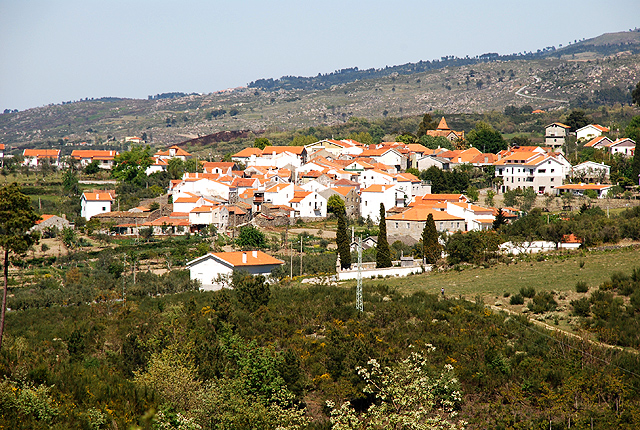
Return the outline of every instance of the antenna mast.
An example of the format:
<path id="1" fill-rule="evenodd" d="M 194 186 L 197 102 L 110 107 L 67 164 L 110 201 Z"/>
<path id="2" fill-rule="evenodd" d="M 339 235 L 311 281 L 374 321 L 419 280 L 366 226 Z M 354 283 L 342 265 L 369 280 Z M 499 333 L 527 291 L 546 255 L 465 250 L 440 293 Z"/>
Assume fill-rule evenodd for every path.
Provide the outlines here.
<path id="1" fill-rule="evenodd" d="M 362 237 L 359 237 L 358 248 L 358 269 L 357 276 L 356 299 L 356 308 L 359 312 L 363 313 L 363 305 L 362 282 Z"/>

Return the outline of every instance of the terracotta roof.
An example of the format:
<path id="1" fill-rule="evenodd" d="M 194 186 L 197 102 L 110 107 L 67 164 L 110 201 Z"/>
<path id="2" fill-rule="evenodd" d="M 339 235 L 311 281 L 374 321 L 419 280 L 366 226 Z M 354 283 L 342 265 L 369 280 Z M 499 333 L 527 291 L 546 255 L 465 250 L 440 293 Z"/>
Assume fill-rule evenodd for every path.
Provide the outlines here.
<path id="1" fill-rule="evenodd" d="M 236 215 L 245 215 L 246 213 L 246 211 L 245 211 L 239 207 L 234 205 L 230 206 L 227 207 L 229 213 L 233 213 Z"/>
<path id="2" fill-rule="evenodd" d="M 191 210 L 190 213 L 203 213 L 212 212 L 214 208 L 214 206 L 208 206 L 207 205 L 203 206 L 197 207 Z"/>
<path id="3" fill-rule="evenodd" d="M 234 267 L 259 266 L 266 265 L 283 264 L 284 262 L 261 251 L 236 251 L 234 252 L 230 252 L 210 253 L 215 257 L 228 263 Z M 246 262 L 243 262 L 243 255 L 245 255 Z"/>
<path id="4" fill-rule="evenodd" d="M 118 154 L 118 151 L 104 150 L 73 150 L 70 156 L 75 159 L 86 158 L 114 159 Z"/>
<path id="5" fill-rule="evenodd" d="M 377 192 L 377 193 L 381 192 L 385 192 L 391 188 L 395 186 L 391 185 L 387 185 L 374 184 L 360 191 L 363 192 Z"/>
<path id="6" fill-rule="evenodd" d="M 87 201 L 112 201 L 113 199 L 110 193 L 93 193 L 85 192 L 84 191 L 83 196 Z"/>
<path id="7" fill-rule="evenodd" d="M 604 136 L 598 136 L 585 144 L 584 147 L 594 147 L 597 145 L 606 146 L 605 142 L 610 143 L 612 142 L 608 137 Z"/>
<path id="8" fill-rule="evenodd" d="M 271 155 L 274 151 L 276 154 L 280 154 L 284 152 L 288 152 L 296 155 L 300 155 L 304 152 L 305 148 L 304 146 L 267 146 L 262 151 L 262 155 Z"/>
<path id="9" fill-rule="evenodd" d="M 443 211 L 438 211 L 431 208 L 417 206 L 419 207 L 413 207 L 404 212 L 386 217 L 387 220 L 414 221 L 425 221 L 430 213 L 433 217 L 435 221 L 464 221 L 464 218 L 457 217 Z"/>
<path id="10" fill-rule="evenodd" d="M 562 239 L 562 243 L 582 243 L 582 240 L 577 237 L 572 233 L 571 234 L 565 235 L 563 235 Z"/>
<path id="11" fill-rule="evenodd" d="M 47 214 L 43 214 L 42 216 L 41 214 L 41 219 L 37 220 L 35 223 L 36 225 L 41 223 L 55 216 L 56 215 Z"/>
<path id="12" fill-rule="evenodd" d="M 190 224 L 187 219 L 177 219 L 164 216 L 152 221 L 146 222 L 141 225 L 144 226 L 161 226 L 165 225 L 170 226 L 189 226 Z"/>
<path id="13" fill-rule="evenodd" d="M 547 127 L 549 127 L 555 125 L 559 126 L 563 128 L 569 129 L 570 127 L 562 123 L 558 122 L 555 122 L 551 124 L 546 126 Z"/>
<path id="14" fill-rule="evenodd" d="M 416 203 L 419 199 L 425 201 L 450 201 L 452 202 L 467 201 L 466 197 L 462 194 L 424 194 L 426 195 L 416 197 Z"/>
<path id="15" fill-rule="evenodd" d="M 437 130 L 450 130 L 450 129 L 446 121 L 444 116 L 443 116 L 440 121 L 437 127 Z"/>
<path id="16" fill-rule="evenodd" d="M 332 190 L 344 196 L 346 196 L 351 190 L 355 190 L 355 187 L 339 186 L 340 187 L 335 187 L 329 188 Z"/>
<path id="17" fill-rule="evenodd" d="M 555 189 L 568 190 L 601 190 L 610 188 L 614 185 L 596 184 L 565 184 L 567 185 L 556 186 Z"/>
<path id="18" fill-rule="evenodd" d="M 170 147 L 165 151 L 159 151 L 154 154 L 156 156 L 170 156 L 170 150 L 173 149 L 175 150 L 175 156 L 183 156 L 188 157 L 186 156 L 191 156 L 191 154 L 179 147 L 175 145 L 174 145 Z"/>
<path id="19" fill-rule="evenodd" d="M 202 197 L 195 196 L 193 197 L 180 197 L 172 202 L 175 203 L 197 203 L 200 199 Z"/>
<path id="20" fill-rule="evenodd" d="M 51 158 L 56 158 L 60 155 L 60 150 L 44 149 L 25 149 L 23 155 L 25 157 Z"/>
<path id="21" fill-rule="evenodd" d="M 295 191 L 294 194 L 294 198 L 289 201 L 291 203 L 297 203 L 299 202 L 309 195 L 313 193 L 312 192 L 302 191 Z"/>
<path id="22" fill-rule="evenodd" d="M 468 210 L 471 210 L 477 213 L 480 212 L 488 212 L 493 213 L 493 209 L 492 208 L 482 207 L 480 206 L 462 202 L 451 202 L 451 204 L 461 207 Z"/>
<path id="23" fill-rule="evenodd" d="M 252 147 L 248 147 L 235 154 L 233 154 L 233 157 L 245 158 L 249 158 L 252 155 L 258 156 L 262 155 L 262 150 L 258 148 Z"/>

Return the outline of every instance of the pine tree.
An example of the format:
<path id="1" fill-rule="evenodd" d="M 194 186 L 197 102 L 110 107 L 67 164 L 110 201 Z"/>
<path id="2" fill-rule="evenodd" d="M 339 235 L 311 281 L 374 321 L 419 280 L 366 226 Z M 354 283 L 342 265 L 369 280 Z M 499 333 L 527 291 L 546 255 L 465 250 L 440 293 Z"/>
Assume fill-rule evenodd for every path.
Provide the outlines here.
<path id="1" fill-rule="evenodd" d="M 494 220 L 492 226 L 494 230 L 497 230 L 502 226 L 506 224 L 506 218 L 502 209 L 503 208 L 499 208 Z"/>
<path id="2" fill-rule="evenodd" d="M 390 250 L 387 238 L 386 227 L 386 212 L 383 202 L 380 205 L 380 212 L 379 231 L 377 244 L 376 251 L 377 249 L 376 262 L 376 268 L 384 268 L 392 266 Z"/>
<path id="3" fill-rule="evenodd" d="M 351 258 L 350 245 L 348 237 L 347 228 L 344 214 L 338 214 L 338 220 L 336 236 L 336 243 L 342 269 L 349 269 L 351 265 Z"/>
<path id="4" fill-rule="evenodd" d="M 441 246 L 438 240 L 438 234 L 433 216 L 432 214 L 429 214 L 426 221 L 422 234 L 423 253 L 425 264 L 435 264 L 441 253 Z"/>

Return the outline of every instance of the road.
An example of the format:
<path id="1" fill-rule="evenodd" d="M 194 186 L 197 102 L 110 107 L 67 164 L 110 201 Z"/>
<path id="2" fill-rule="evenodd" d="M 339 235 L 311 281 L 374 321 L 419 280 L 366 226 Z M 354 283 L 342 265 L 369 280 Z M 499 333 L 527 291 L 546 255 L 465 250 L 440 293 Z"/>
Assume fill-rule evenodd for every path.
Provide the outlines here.
<path id="1" fill-rule="evenodd" d="M 525 85 L 518 90 L 514 93 L 518 96 L 531 99 L 535 99 L 555 102 L 564 103 L 569 103 L 569 101 L 568 100 L 564 100 L 554 99 L 536 96 L 532 96 L 527 94 L 522 94 L 521 92 L 525 90 L 529 85 Z M 534 75 L 533 77 L 536 81 L 535 84 L 539 83 L 541 80 L 540 78 Z"/>

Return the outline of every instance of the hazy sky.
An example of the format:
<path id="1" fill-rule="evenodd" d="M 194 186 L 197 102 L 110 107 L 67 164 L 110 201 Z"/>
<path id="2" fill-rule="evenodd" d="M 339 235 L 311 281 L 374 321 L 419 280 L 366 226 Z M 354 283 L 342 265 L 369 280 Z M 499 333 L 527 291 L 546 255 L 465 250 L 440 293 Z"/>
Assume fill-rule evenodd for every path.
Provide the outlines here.
<path id="1" fill-rule="evenodd" d="M 362 69 L 436 59 L 446 55 L 472 56 L 488 52 L 508 53 L 530 51 L 611 32 L 624 31 L 640 25 L 640 0 L 522 1 L 518 0 L 378 1 L 327 0 L 310 2 L 297 0 L 268 1 L 168 0 L 0 0 L 0 109 L 23 109 L 82 98 L 111 96 L 137 98 L 172 91 L 205 93 L 244 85 L 256 79 L 292 75 L 308 76 L 356 66 Z"/>

